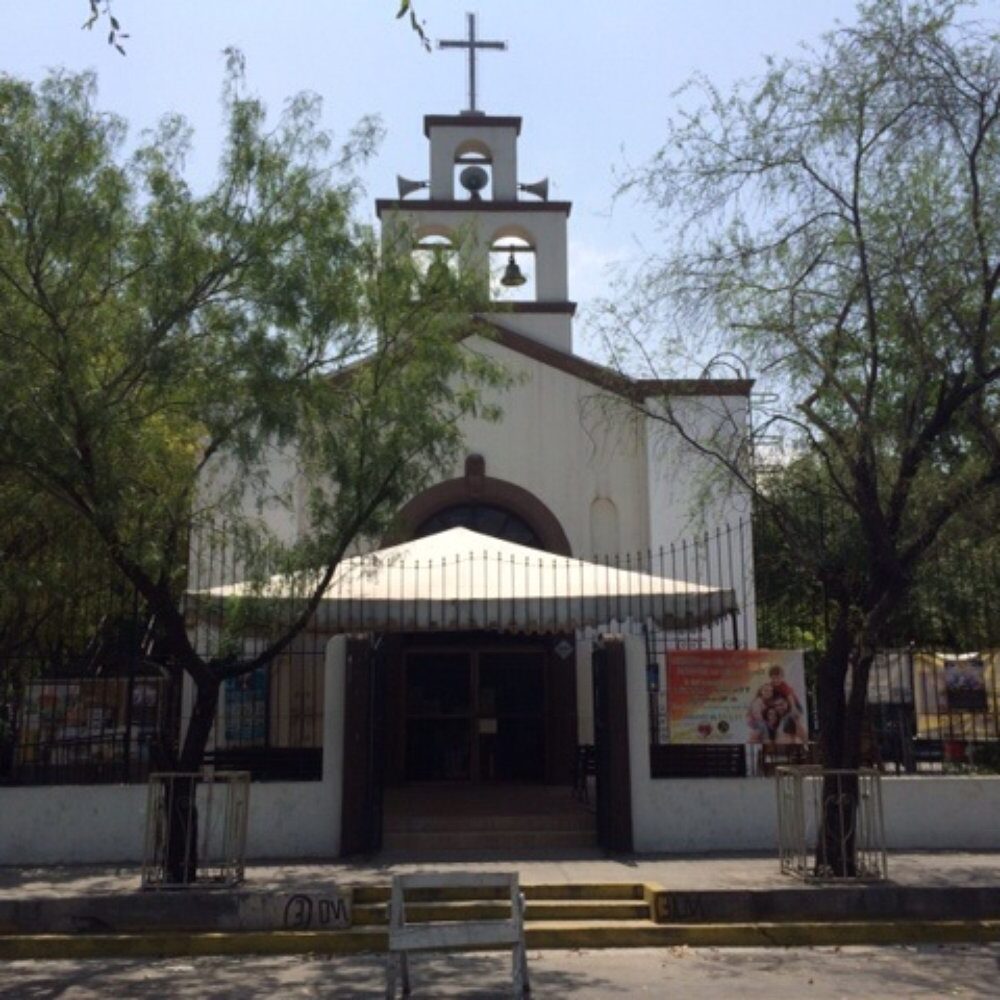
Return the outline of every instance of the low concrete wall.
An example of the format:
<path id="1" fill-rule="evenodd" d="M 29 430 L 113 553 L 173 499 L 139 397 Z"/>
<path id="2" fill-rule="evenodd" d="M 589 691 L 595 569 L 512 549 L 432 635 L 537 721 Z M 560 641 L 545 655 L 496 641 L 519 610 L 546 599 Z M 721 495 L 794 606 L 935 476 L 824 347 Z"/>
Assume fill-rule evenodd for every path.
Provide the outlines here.
<path id="1" fill-rule="evenodd" d="M 92 786 L 61 786 L 11 787 L 0 789 L 0 864 L 64 864 L 98 862 L 138 862 L 142 857 L 146 795 L 146 785 L 96 785 Z"/>
<path id="2" fill-rule="evenodd" d="M 887 777 L 882 778 L 883 803 L 887 845 L 890 849 L 1000 850 L 1000 775 L 991 776 Z"/>
<path id="3" fill-rule="evenodd" d="M 142 857 L 147 787 L 143 785 L 0 787 L 0 864 L 138 863 Z M 318 782 L 257 782 L 251 788 L 247 851 L 250 859 L 334 857 L 339 853 L 340 839 L 343 755 L 343 727 L 346 639 L 337 636 L 328 643 L 325 668 L 323 780 Z"/>
<path id="4" fill-rule="evenodd" d="M 627 638 L 629 729 L 634 845 L 637 852 L 771 851 L 777 847 L 776 806 L 773 782 L 763 779 L 652 779 L 650 775 L 645 682 L 645 647 L 641 638 Z M 146 786 L 96 786 L 0 787 L 0 864 L 136 863 L 141 860 Z M 252 785 L 247 854 L 253 859 L 335 857 L 339 852 L 341 823 L 346 639 L 337 636 L 328 643 L 324 695 L 324 753 L 322 782 L 260 782 Z M 1000 850 L 1000 776 L 968 777 L 886 777 L 882 780 L 887 841 L 889 849 Z"/>
<path id="5" fill-rule="evenodd" d="M 634 848 L 639 853 L 667 852 L 688 853 L 715 851 L 769 851 L 777 848 L 777 811 L 774 781 L 761 778 L 652 779 L 650 775 L 645 658 L 645 646 L 641 637 L 626 638 L 626 657 L 628 676 L 629 732 Z M 898 850 L 1000 850 L 1000 775 L 996 776 L 882 777 L 887 847 Z"/>

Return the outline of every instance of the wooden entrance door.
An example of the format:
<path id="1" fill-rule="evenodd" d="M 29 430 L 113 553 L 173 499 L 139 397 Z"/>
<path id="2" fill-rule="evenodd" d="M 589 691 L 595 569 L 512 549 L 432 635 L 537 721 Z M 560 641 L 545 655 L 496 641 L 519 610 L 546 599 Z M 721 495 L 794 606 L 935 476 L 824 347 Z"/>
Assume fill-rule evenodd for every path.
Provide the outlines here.
<path id="1" fill-rule="evenodd" d="M 408 781 L 484 782 L 503 781 L 567 783 L 571 782 L 576 722 L 575 671 L 574 660 L 555 657 L 546 641 L 501 641 L 495 635 L 432 643 L 416 637 L 403 652 L 400 672 L 390 681 L 389 782 Z"/>
<path id="2" fill-rule="evenodd" d="M 478 710 L 474 736 L 478 776 L 483 781 L 543 781 L 546 776 L 546 667 L 544 651 L 483 651 L 477 654 L 475 670 Z"/>

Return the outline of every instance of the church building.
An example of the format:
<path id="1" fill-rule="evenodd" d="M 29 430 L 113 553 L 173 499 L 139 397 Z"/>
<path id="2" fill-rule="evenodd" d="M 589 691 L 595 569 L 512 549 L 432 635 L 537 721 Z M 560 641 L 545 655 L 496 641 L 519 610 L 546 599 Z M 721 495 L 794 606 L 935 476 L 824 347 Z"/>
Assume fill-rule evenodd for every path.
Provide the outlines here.
<path id="1" fill-rule="evenodd" d="M 684 626 L 696 644 L 754 644 L 750 576 L 748 528 L 726 556 L 686 547 L 684 564 L 665 556 L 693 536 L 748 517 L 748 497 L 730 488 L 706 504 L 712 465 L 664 422 L 639 415 L 636 399 L 653 411 L 666 403 L 708 438 L 740 441 L 748 419 L 749 380 L 632 380 L 576 354 L 567 244 L 572 203 L 548 199 L 548 181 L 525 181 L 521 168 L 522 118 L 483 113 L 476 105 L 475 58 L 479 43 L 470 14 L 468 49 L 470 106 L 459 113 L 425 116 L 426 168 L 407 166 L 420 180 L 398 177 L 398 197 L 376 201 L 386 252 L 405 247 L 439 265 L 451 255 L 463 267 L 490 272 L 498 308 L 479 317 L 489 334 L 472 333 L 465 345 L 497 361 L 512 377 L 510 386 L 497 392 L 500 421 L 468 419 L 463 427 L 464 453 L 456 467 L 400 509 L 397 543 L 379 562 L 428 566 L 469 555 L 468 573 L 483 572 L 479 590 L 465 579 L 450 597 L 447 572 L 404 599 L 404 583 L 360 596 L 371 575 L 360 569 L 354 583 L 336 578 L 318 622 L 331 639 L 309 697 L 323 696 L 324 708 L 314 714 L 323 745 L 322 782 L 331 785 L 336 854 L 388 849 L 421 850 L 447 843 L 477 851 L 510 847 L 634 847 L 627 760 L 630 729 L 648 747 L 650 699 L 643 693 L 626 706 L 625 676 L 600 666 L 606 653 L 601 635 L 626 627 L 645 634 Z M 290 660 L 271 680 L 271 692 L 302 697 L 302 664 Z M 645 690 L 648 640 L 631 668 Z M 226 761 L 226 733 L 221 725 L 215 742 L 219 761 Z M 598 769 L 597 810 L 586 772 Z M 438 611 L 418 610 L 429 593 Z"/>

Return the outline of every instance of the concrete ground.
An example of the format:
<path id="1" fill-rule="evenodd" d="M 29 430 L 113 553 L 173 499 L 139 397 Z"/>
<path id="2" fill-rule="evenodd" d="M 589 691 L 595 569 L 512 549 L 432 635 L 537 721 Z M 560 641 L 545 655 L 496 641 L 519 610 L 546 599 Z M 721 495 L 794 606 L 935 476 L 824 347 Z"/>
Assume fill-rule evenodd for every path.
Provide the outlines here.
<path id="1" fill-rule="evenodd" d="M 486 858 L 480 853 L 466 861 L 454 853 L 417 862 L 387 854 L 357 860 L 322 863 L 269 863 L 248 865 L 243 888 L 303 891 L 313 885 L 387 884 L 395 873 L 438 870 L 519 871 L 521 883 L 657 882 L 670 891 L 795 888 L 809 891 L 811 886 L 779 873 L 776 855 L 715 855 L 623 856 L 608 858 L 597 850 L 568 855 L 564 852 L 523 857 Z M 139 885 L 139 867 L 84 866 L 0 867 L 0 898 L 63 896 L 134 891 Z M 889 881 L 894 885 L 931 887 L 1000 886 L 1000 854 L 976 852 L 892 852 L 888 860 Z"/>
<path id="2" fill-rule="evenodd" d="M 1000 945 L 957 946 L 806 948 L 783 949 L 675 948 L 528 953 L 534 998 L 606 999 L 610 997 L 668 997 L 683 1000 L 717 1000 L 721 997 L 758 997 L 774 1000 L 838 1000 L 842 998 L 907 998 L 995 998 L 1000 995 Z M 383 963 L 376 955 L 325 957 L 320 956 L 171 959 L 167 960 L 91 960 L 0 963 L 0 1000 L 95 1000 L 112 996 L 126 1000 L 160 1000 L 165 997 L 223 1000 L 326 998 L 372 998 L 384 996 Z M 413 998 L 480 998 L 509 996 L 509 956 L 497 953 L 421 957 L 412 964 Z"/>

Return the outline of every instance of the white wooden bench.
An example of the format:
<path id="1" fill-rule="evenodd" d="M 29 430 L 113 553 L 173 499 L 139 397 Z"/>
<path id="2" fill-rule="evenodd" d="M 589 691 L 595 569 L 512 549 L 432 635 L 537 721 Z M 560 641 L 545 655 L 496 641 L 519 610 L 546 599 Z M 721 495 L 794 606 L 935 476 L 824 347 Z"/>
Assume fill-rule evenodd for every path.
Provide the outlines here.
<path id="1" fill-rule="evenodd" d="M 386 970 L 386 999 L 391 1000 L 395 997 L 397 977 L 401 974 L 403 996 L 410 994 L 408 957 L 411 952 L 429 952 L 507 946 L 512 948 L 512 976 L 514 996 L 519 998 L 530 993 L 524 934 L 524 900 L 517 873 L 423 873 L 394 876 L 389 907 L 389 934 Z M 502 890 L 505 897 L 509 895 L 510 913 L 509 918 L 406 924 L 406 896 L 409 891 L 438 890 L 470 890 L 470 895 L 484 889 Z"/>

